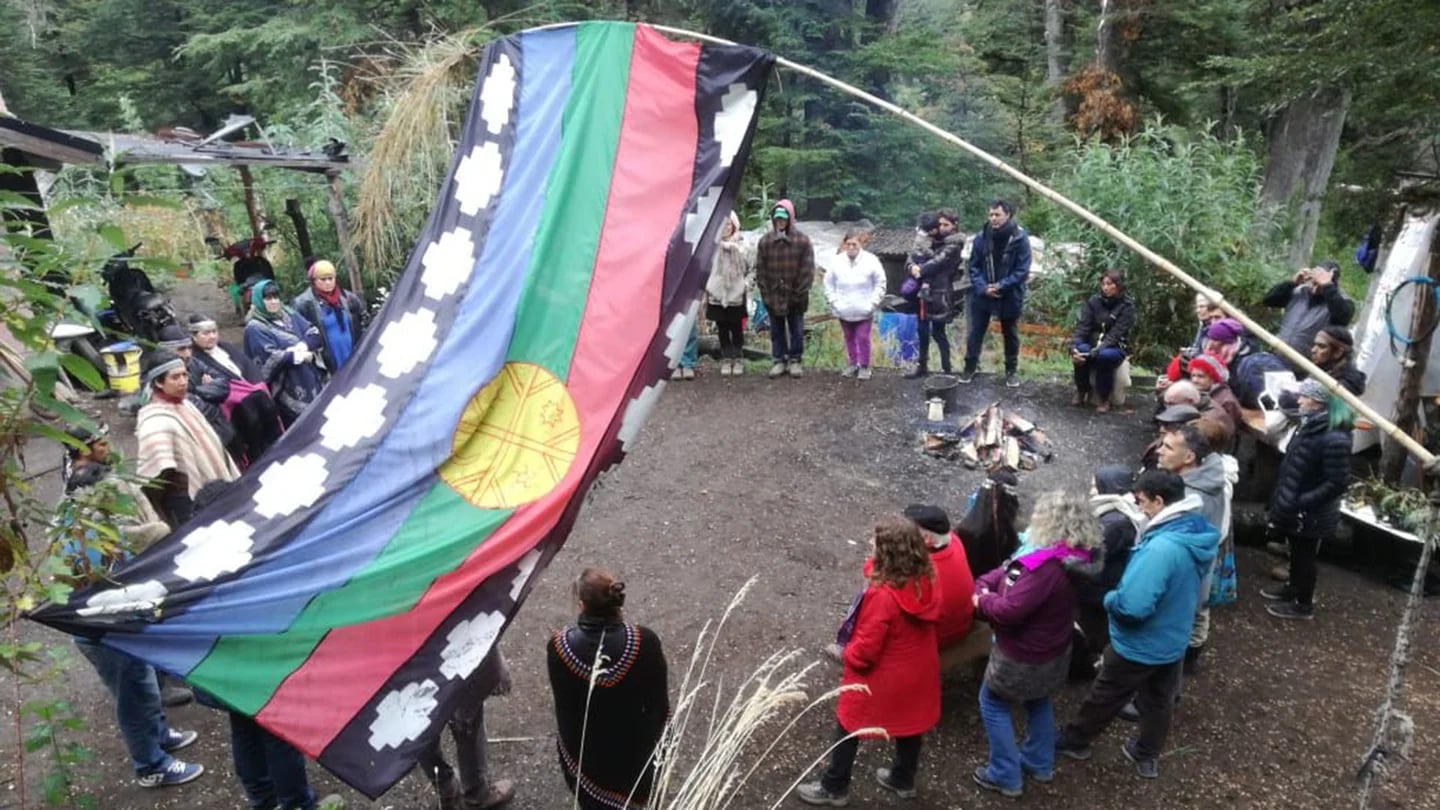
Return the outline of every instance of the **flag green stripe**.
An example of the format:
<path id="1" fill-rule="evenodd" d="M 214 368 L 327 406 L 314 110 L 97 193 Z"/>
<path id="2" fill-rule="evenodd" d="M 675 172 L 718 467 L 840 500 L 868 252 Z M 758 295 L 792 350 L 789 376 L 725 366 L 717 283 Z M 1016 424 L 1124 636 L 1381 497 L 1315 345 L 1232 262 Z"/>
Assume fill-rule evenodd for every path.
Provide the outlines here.
<path id="1" fill-rule="evenodd" d="M 517 310 L 515 330 L 507 360 L 539 364 L 562 380 L 566 379 L 585 307 L 605 216 L 624 111 L 634 36 L 634 25 L 586 24 L 578 26 L 571 92 L 563 117 L 563 142 L 546 186 L 544 210 L 537 228 L 532 257 Z"/>
<path id="2" fill-rule="evenodd" d="M 438 483 L 426 494 L 379 555 L 342 587 L 314 597 L 287 631 L 275 635 L 227 636 L 221 639 L 187 679 L 200 688 L 225 695 L 235 708 L 252 715 L 263 707 L 280 683 L 305 661 L 330 628 L 363 623 L 408 611 L 436 578 L 458 567 L 477 545 L 477 536 L 486 538 L 513 514 L 513 510 L 479 509 L 470 505 L 447 486 Z"/>
<path id="3" fill-rule="evenodd" d="M 564 113 L 561 146 L 547 183 L 544 206 L 534 240 L 536 246 L 520 299 L 508 361 L 536 363 L 565 380 L 588 298 L 591 276 L 605 217 L 626 98 L 634 25 L 584 24 L 578 27 L 571 90 Z M 352 625 L 404 612 L 420 599 L 433 580 L 458 566 L 482 539 L 511 516 L 513 510 L 483 510 L 467 504 L 446 485 L 437 481 L 378 557 L 341 588 L 315 597 L 285 633 L 261 636 L 228 636 L 219 640 L 204 661 L 189 674 L 188 680 L 201 688 L 225 694 L 237 710 L 252 714 L 261 710 L 283 680 L 304 663 L 331 627 Z"/>

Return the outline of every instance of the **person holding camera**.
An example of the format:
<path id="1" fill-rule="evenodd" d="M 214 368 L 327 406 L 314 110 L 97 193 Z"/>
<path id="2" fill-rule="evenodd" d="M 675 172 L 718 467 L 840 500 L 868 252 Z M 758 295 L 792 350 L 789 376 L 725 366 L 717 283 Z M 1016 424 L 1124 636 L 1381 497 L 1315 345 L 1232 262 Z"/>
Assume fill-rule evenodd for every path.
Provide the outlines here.
<path id="1" fill-rule="evenodd" d="M 1097 412 L 1106 414 L 1110 409 L 1116 371 L 1126 359 L 1128 336 L 1135 322 L 1134 301 L 1127 295 L 1122 272 L 1112 269 L 1102 274 L 1099 293 L 1091 296 L 1085 304 L 1071 342 L 1070 354 L 1074 370 L 1075 391 L 1071 404 L 1077 406 L 1089 403 L 1092 393 L 1092 378 Z"/>
<path id="2" fill-rule="evenodd" d="M 1339 264 L 1327 259 L 1312 267 L 1299 269 L 1291 279 L 1280 282 L 1271 289 L 1262 300 L 1263 305 L 1284 309 L 1277 334 L 1281 340 L 1303 356 L 1308 353 L 1316 334 L 1325 326 L 1347 326 L 1355 313 L 1355 305 L 1339 287 Z"/>

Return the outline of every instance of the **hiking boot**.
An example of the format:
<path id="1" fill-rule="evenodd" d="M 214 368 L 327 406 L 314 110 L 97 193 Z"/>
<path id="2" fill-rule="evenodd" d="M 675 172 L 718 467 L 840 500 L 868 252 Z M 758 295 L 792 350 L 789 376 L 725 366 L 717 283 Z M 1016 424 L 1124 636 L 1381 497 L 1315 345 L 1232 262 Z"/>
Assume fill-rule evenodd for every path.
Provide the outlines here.
<path id="1" fill-rule="evenodd" d="M 162 706 L 169 708 L 190 704 L 194 698 L 193 691 L 187 687 L 176 685 L 162 687 L 161 694 Z"/>
<path id="2" fill-rule="evenodd" d="M 1074 760 L 1081 761 L 1089 760 L 1094 752 L 1090 745 L 1079 745 L 1071 742 L 1062 737 L 1056 744 L 1055 749 L 1056 754 L 1064 756 Z"/>
<path id="3" fill-rule="evenodd" d="M 1273 567 L 1269 573 L 1270 577 L 1275 580 L 1281 582 L 1289 582 L 1290 569 L 1288 563 L 1282 563 Z"/>
<path id="4" fill-rule="evenodd" d="M 972 383 L 977 372 L 972 368 L 967 368 L 962 371 L 958 377 L 958 382 L 964 384 L 968 384 Z"/>
<path id="5" fill-rule="evenodd" d="M 186 748 L 195 742 L 198 738 L 198 732 L 192 730 L 186 731 L 170 728 L 168 732 L 166 738 L 162 740 L 160 746 L 163 751 L 170 753 Z"/>
<path id="6" fill-rule="evenodd" d="M 851 378 L 856 376 L 859 370 L 858 366 L 854 365 L 849 365 L 842 371 L 840 376 L 847 378 Z"/>
<path id="7" fill-rule="evenodd" d="M 1070 406 L 1081 406 L 1088 403 L 1091 396 L 1091 392 L 1087 390 L 1077 390 L 1072 395 L 1070 402 Z"/>
<path id="8" fill-rule="evenodd" d="M 972 778 L 976 785 L 984 790 L 998 793 L 1009 798 L 1020 798 L 1023 794 L 1023 786 L 1019 788 L 1007 788 L 995 782 L 988 778 L 986 766 L 976 766 L 972 774 Z"/>
<path id="9" fill-rule="evenodd" d="M 501 807 L 514 799 L 516 793 L 515 786 L 512 780 L 500 780 L 488 785 L 484 795 L 478 802 L 466 800 L 463 805 L 464 810 L 490 810 Z"/>
<path id="10" fill-rule="evenodd" d="M 1016 372 L 1011 371 L 1007 371 L 1004 380 L 1004 385 L 1009 388 L 1018 388 L 1020 385 L 1020 381 Z"/>
<path id="11" fill-rule="evenodd" d="M 727 377 L 732 375 L 732 369 L 731 362 L 728 360 L 722 360 L 720 364 L 719 372 L 722 377 Z"/>
<path id="12" fill-rule="evenodd" d="M 178 759 L 173 759 L 165 769 L 137 777 L 137 784 L 143 788 L 154 788 L 176 786 L 193 781 L 203 774 L 205 769 L 202 765 L 194 763 L 187 763 Z"/>
<path id="13" fill-rule="evenodd" d="M 692 367 L 684 367 L 682 370 L 682 375 L 684 380 L 694 380 L 696 377 L 696 370 Z"/>
<path id="14" fill-rule="evenodd" d="M 817 806 L 845 807 L 849 805 L 848 793 L 832 793 L 824 788 L 823 784 L 819 781 L 799 785 L 795 791 L 795 795 L 804 803 Z"/>
<path id="15" fill-rule="evenodd" d="M 793 360 L 788 363 L 787 369 L 789 376 L 793 378 L 799 378 L 803 376 L 803 368 L 800 360 Z"/>
<path id="16" fill-rule="evenodd" d="M 1122 746 L 1122 753 L 1135 765 L 1137 774 L 1143 779 L 1158 779 L 1158 758 L 1145 758 L 1141 757 L 1136 747 L 1136 741 L 1132 739 L 1126 741 Z"/>
<path id="17" fill-rule="evenodd" d="M 880 767 L 875 770 L 876 781 L 883 788 L 895 794 L 902 799 L 912 799 L 918 797 L 918 791 L 913 785 L 909 787 L 903 787 L 892 781 L 890 768 Z"/>
<path id="18" fill-rule="evenodd" d="M 837 662 L 843 663 L 844 653 L 844 646 L 836 642 L 832 642 L 824 647 L 824 652 L 828 657 Z"/>
<path id="19" fill-rule="evenodd" d="M 1304 605 L 1290 600 L 1289 602 L 1279 602 L 1266 606 L 1267 613 L 1280 619 L 1299 620 L 1310 620 L 1314 618 L 1314 605 Z"/>
<path id="20" fill-rule="evenodd" d="M 857 371 L 857 380 L 868 380 L 872 378 L 872 370 L 868 367 L 862 367 Z"/>
<path id="21" fill-rule="evenodd" d="M 908 380 L 919 379 L 928 376 L 929 373 L 927 368 L 923 366 L 918 366 L 902 376 Z"/>
<path id="22" fill-rule="evenodd" d="M 778 378 L 782 376 L 786 373 L 786 363 L 782 361 L 776 361 L 772 366 L 767 376 L 772 379 Z"/>
<path id="23" fill-rule="evenodd" d="M 1290 553 L 1289 547 L 1288 543 L 1276 541 L 1270 541 L 1266 543 L 1265 547 L 1268 552 L 1276 556 L 1288 558 Z"/>
<path id="24" fill-rule="evenodd" d="M 1280 602 L 1293 601 L 1295 598 L 1294 590 L 1287 584 L 1277 586 L 1271 586 L 1264 588 L 1259 591 L 1260 596 L 1267 601 Z"/>

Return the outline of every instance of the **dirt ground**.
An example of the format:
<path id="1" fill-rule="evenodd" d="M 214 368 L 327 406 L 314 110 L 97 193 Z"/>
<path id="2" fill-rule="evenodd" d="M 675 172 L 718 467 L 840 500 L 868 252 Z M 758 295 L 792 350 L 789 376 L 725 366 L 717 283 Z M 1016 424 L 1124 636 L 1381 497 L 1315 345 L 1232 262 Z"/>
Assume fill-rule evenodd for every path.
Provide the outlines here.
<path id="1" fill-rule="evenodd" d="M 611 566 L 628 581 L 628 617 L 654 628 L 666 643 L 674 693 L 701 626 L 753 575 L 760 580 L 732 618 L 715 656 L 719 681 L 737 684 L 775 650 L 799 649 L 816 661 L 856 587 L 869 525 L 912 501 L 938 502 L 957 516 L 982 474 L 916 452 L 922 398 L 917 384 L 883 372 L 866 384 L 815 371 L 802 380 L 724 379 L 704 367 L 699 381 L 671 385 L 629 460 L 601 480 L 570 538 L 501 642 L 514 674 L 515 692 L 489 702 L 492 775 L 517 781 L 516 808 L 562 808 L 570 806 L 556 762 L 543 645 L 550 631 L 573 618 L 568 582 L 585 565 Z M 1241 600 L 1217 612 L 1203 672 L 1188 683 L 1156 782 L 1140 781 L 1119 750 L 1128 727 L 1118 722 L 1101 739 L 1090 763 L 1062 762 L 1051 785 L 1027 785 L 1025 802 L 1059 808 L 1212 807 L 1328 808 L 1353 805 L 1358 760 L 1369 744 L 1404 595 L 1373 574 L 1330 563 L 1322 565 L 1318 617 L 1309 624 L 1271 620 L 1256 593 L 1273 561 L 1261 549 L 1240 548 Z M 134 788 L 104 690 L 64 639 L 27 622 L 20 637 L 51 641 L 75 662 L 45 691 L 70 699 L 92 726 L 87 742 L 98 752 L 88 785 L 102 808 L 239 808 L 245 803 L 229 762 L 228 735 L 221 715 L 193 705 L 170 711 L 173 724 L 202 731 L 201 741 L 184 755 L 210 769 L 199 782 L 166 791 Z M 1029 381 L 1019 390 L 1003 389 L 987 374 L 962 390 L 962 408 L 973 411 L 998 398 L 1047 429 L 1059 451 L 1054 462 L 1022 477 L 1026 505 L 1045 488 L 1085 488 L 1093 465 L 1136 459 L 1150 432 L 1142 416 L 1097 415 L 1067 407 L 1064 385 Z M 947 683 L 942 724 L 926 738 L 918 800 L 903 802 L 878 789 L 871 774 L 889 755 L 879 742 L 861 746 L 851 807 L 1009 807 L 1012 801 L 978 791 L 968 774 L 986 755 L 972 678 Z M 1439 808 L 1432 775 L 1440 772 L 1440 633 L 1431 603 L 1422 612 L 1403 708 L 1416 720 L 1412 759 L 1395 767 L 1380 789 L 1375 807 Z M 828 743 L 834 712 L 817 711 L 800 722 L 755 775 L 736 807 L 770 808 Z M 372 804 L 316 767 L 311 770 L 317 793 L 341 792 L 350 807 L 433 808 L 428 787 L 414 775 Z M 18 808 L 12 756 L 0 763 L 0 807 Z M 187 292 L 177 308 L 225 308 L 219 294 L 206 288 Z M 812 695 L 837 685 L 840 667 L 827 661 L 814 671 Z M 16 732 L 8 680 L 0 745 L 13 752 Z M 1075 685 L 1060 695 L 1057 715 L 1063 723 L 1084 695 Z M 34 806 L 42 764 L 30 763 L 28 806 Z M 47 450 L 32 455 L 41 467 L 58 455 Z M 127 434 L 129 420 L 114 419 L 115 433 Z M 36 485 L 56 487 L 53 471 Z"/>

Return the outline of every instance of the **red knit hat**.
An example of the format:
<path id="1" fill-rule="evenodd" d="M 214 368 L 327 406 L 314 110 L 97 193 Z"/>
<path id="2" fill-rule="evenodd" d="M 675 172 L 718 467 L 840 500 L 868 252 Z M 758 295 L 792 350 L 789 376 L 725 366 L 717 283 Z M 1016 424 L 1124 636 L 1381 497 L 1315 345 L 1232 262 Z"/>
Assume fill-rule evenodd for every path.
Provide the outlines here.
<path id="1" fill-rule="evenodd" d="M 1198 370 L 1204 373 L 1218 384 L 1223 384 L 1228 382 L 1229 373 L 1223 361 L 1215 356 L 1208 354 L 1201 354 L 1191 359 L 1188 367 L 1190 371 Z"/>

